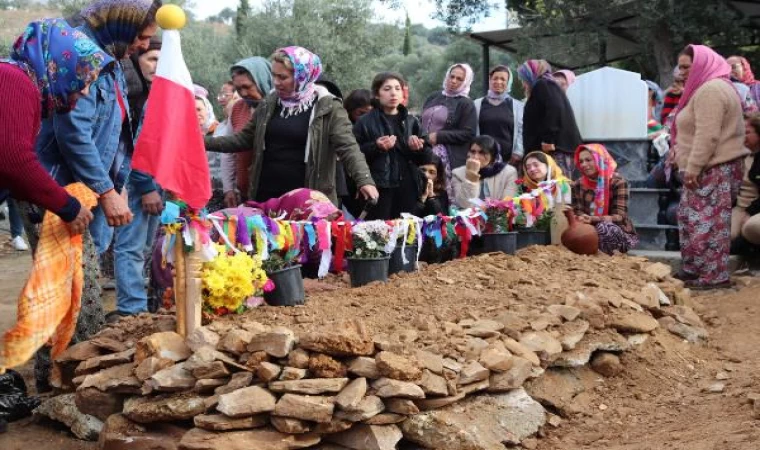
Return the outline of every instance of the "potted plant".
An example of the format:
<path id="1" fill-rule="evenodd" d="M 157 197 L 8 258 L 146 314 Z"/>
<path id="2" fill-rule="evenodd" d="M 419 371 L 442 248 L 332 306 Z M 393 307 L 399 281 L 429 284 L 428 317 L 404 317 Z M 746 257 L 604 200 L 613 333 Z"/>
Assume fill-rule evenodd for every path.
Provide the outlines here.
<path id="1" fill-rule="evenodd" d="M 261 295 L 273 287 L 265 272 L 259 259 L 243 252 L 231 253 L 223 246 L 217 246 L 218 254 L 213 260 L 204 263 L 201 272 L 203 304 L 204 313 L 213 316 L 219 316 L 234 313 L 239 314 L 261 303 Z"/>
<path id="2" fill-rule="evenodd" d="M 278 251 L 273 251 L 269 254 L 269 258 L 263 261 L 263 268 L 274 284 L 274 288 L 270 291 L 264 294 L 264 298 L 267 304 L 274 306 L 290 306 L 303 305 L 305 302 L 305 293 L 301 269 L 301 265 L 297 263 L 298 251 L 290 251 L 284 254 Z"/>
<path id="3" fill-rule="evenodd" d="M 485 206 L 486 221 L 482 239 L 483 243 L 482 248 L 482 253 L 501 252 L 508 254 L 514 254 L 516 250 L 516 244 L 517 232 L 513 231 L 513 227 L 514 207 L 512 201 L 508 201 L 489 199 L 485 199 Z"/>
<path id="4" fill-rule="evenodd" d="M 348 270 L 350 275 L 352 287 L 358 287 L 376 281 L 387 281 L 389 264 L 389 257 L 385 250 L 390 238 L 390 230 L 388 225 L 382 221 L 359 222 L 352 227 L 353 249 L 348 258 Z"/>
<path id="5" fill-rule="evenodd" d="M 413 272 L 417 270 L 417 263 L 418 245 L 416 236 L 410 234 L 406 240 L 406 244 L 404 247 L 404 236 L 399 237 L 397 244 L 390 256 L 388 274 L 389 276 L 399 272 Z M 405 264 L 403 256 L 406 257 L 407 262 Z"/>
<path id="6" fill-rule="evenodd" d="M 524 212 L 518 213 L 515 218 L 515 228 L 518 232 L 516 246 L 518 250 L 525 247 L 533 245 L 549 245 L 551 242 L 550 228 L 554 213 L 550 210 L 545 211 L 531 227 L 527 227 L 527 220 Z"/>

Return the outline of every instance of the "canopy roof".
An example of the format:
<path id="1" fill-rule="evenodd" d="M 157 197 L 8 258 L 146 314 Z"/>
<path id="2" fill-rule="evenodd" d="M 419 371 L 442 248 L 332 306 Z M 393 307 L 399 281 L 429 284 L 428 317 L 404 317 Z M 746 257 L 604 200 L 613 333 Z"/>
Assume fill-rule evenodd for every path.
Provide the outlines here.
<path id="1" fill-rule="evenodd" d="M 561 32 L 549 31 L 540 31 L 522 28 L 514 28 L 474 33 L 469 33 L 469 38 L 489 47 L 496 47 L 511 53 L 518 53 L 520 42 L 530 41 L 532 50 L 538 49 L 540 54 L 554 67 L 574 70 L 592 66 L 604 65 L 636 56 L 640 53 L 639 14 L 636 10 L 635 0 L 619 5 L 614 5 L 604 11 L 597 12 L 592 16 L 578 18 L 568 29 Z M 727 1 L 732 7 L 750 19 L 753 26 L 760 28 L 760 0 Z"/>

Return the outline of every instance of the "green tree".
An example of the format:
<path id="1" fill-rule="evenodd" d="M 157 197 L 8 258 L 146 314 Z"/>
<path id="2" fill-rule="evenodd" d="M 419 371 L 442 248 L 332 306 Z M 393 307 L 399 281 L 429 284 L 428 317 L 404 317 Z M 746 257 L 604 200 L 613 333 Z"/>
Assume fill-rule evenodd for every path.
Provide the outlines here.
<path id="1" fill-rule="evenodd" d="M 48 5 L 55 9 L 61 10 L 64 16 L 69 16 L 77 13 L 90 3 L 90 0 L 49 0 Z"/>
<path id="2" fill-rule="evenodd" d="M 407 11 L 405 25 L 405 31 L 403 47 L 403 55 L 408 56 L 411 52 L 411 22 Z"/>
<path id="3" fill-rule="evenodd" d="M 251 15 L 251 8 L 248 0 L 240 0 L 235 20 L 235 28 L 238 35 L 239 36 L 243 34 L 245 27 L 247 21 Z"/>
<path id="4" fill-rule="evenodd" d="M 632 64 L 647 75 L 658 75 L 662 84 L 669 84 L 678 51 L 687 43 L 704 43 L 725 52 L 756 41 L 758 31 L 746 25 L 740 14 L 725 1 L 705 0 L 588 0 L 581 2 L 570 0 L 505 0 L 505 4 L 515 11 L 521 24 L 526 31 L 525 38 L 517 45 L 526 56 L 541 57 L 531 33 L 557 36 L 556 51 L 572 51 L 573 40 L 569 38 L 574 32 L 598 30 L 598 34 L 591 44 L 596 45 L 601 53 L 607 44 L 607 31 L 612 21 L 621 11 L 635 12 L 634 25 L 629 30 L 621 29 L 614 31 L 625 34 L 633 32 L 631 45 L 639 47 L 640 55 Z M 491 11 L 492 4 L 487 0 L 436 0 L 438 16 L 450 26 L 455 28 L 463 19 L 471 23 Z"/>

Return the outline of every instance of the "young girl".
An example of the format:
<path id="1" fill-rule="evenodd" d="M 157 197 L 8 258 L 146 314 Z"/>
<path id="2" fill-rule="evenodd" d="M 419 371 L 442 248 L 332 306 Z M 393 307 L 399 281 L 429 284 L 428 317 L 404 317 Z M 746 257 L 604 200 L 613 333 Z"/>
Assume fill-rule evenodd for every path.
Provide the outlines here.
<path id="1" fill-rule="evenodd" d="M 515 168 L 503 162 L 496 141 L 491 137 L 484 134 L 475 138 L 471 144 L 465 166 L 455 169 L 452 174 L 452 180 L 454 195 L 454 203 L 461 209 L 473 207 L 472 199 L 501 199 L 514 197 L 517 192 L 517 187 L 516 183 L 517 173 Z"/>
<path id="2" fill-rule="evenodd" d="M 420 193 L 417 210 L 414 213 L 419 217 L 423 217 L 440 214 L 447 215 L 449 211 L 449 200 L 446 188 L 446 181 L 445 166 L 442 160 L 434 154 L 430 153 L 425 155 L 424 159 L 419 166 L 424 183 L 422 183 Z"/>
<path id="3" fill-rule="evenodd" d="M 405 81 L 399 73 L 384 72 L 377 75 L 373 81 L 372 86 L 374 109 L 359 119 L 354 127 L 354 134 L 362 152 L 365 156 L 373 179 L 379 191 L 379 198 L 377 203 L 368 214 L 367 220 L 379 219 L 383 220 L 399 218 L 402 212 L 412 212 L 417 208 L 419 175 L 416 167 L 422 160 L 426 152 L 431 152 L 425 146 L 421 133 L 420 123 L 402 104 Z"/>

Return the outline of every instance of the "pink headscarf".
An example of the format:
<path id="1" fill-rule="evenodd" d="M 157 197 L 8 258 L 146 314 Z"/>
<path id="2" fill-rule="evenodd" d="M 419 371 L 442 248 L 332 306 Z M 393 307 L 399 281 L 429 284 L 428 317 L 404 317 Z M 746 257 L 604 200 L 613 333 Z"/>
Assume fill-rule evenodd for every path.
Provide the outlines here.
<path id="1" fill-rule="evenodd" d="M 562 75 L 567 81 L 567 85 L 568 87 L 574 83 L 576 79 L 576 76 L 574 72 L 570 70 L 561 70 L 554 72 L 553 76 Z"/>
<path id="2" fill-rule="evenodd" d="M 465 63 L 459 63 L 451 66 L 447 71 L 443 83 L 443 95 L 449 97 L 468 96 L 470 91 L 471 85 L 474 79 L 474 72 L 470 65 Z M 465 72 L 465 80 L 458 90 L 454 91 L 450 91 L 447 87 L 447 81 L 451 73 L 456 68 L 462 68 Z"/>
<path id="3" fill-rule="evenodd" d="M 759 82 L 756 80 L 750 65 L 749 61 L 744 57 L 739 56 L 743 70 L 743 77 L 740 81 L 748 86 L 751 86 Z"/>
<path id="4" fill-rule="evenodd" d="M 721 79 L 733 87 L 730 79 L 731 67 L 723 57 L 715 52 L 710 47 L 702 45 L 690 45 L 686 48 L 691 48 L 694 54 L 690 71 L 684 87 L 683 92 L 678 104 L 673 123 L 673 128 L 671 133 L 673 142 L 676 142 L 677 130 L 676 124 L 678 115 L 687 105 L 696 91 L 706 83 L 715 79 Z"/>

